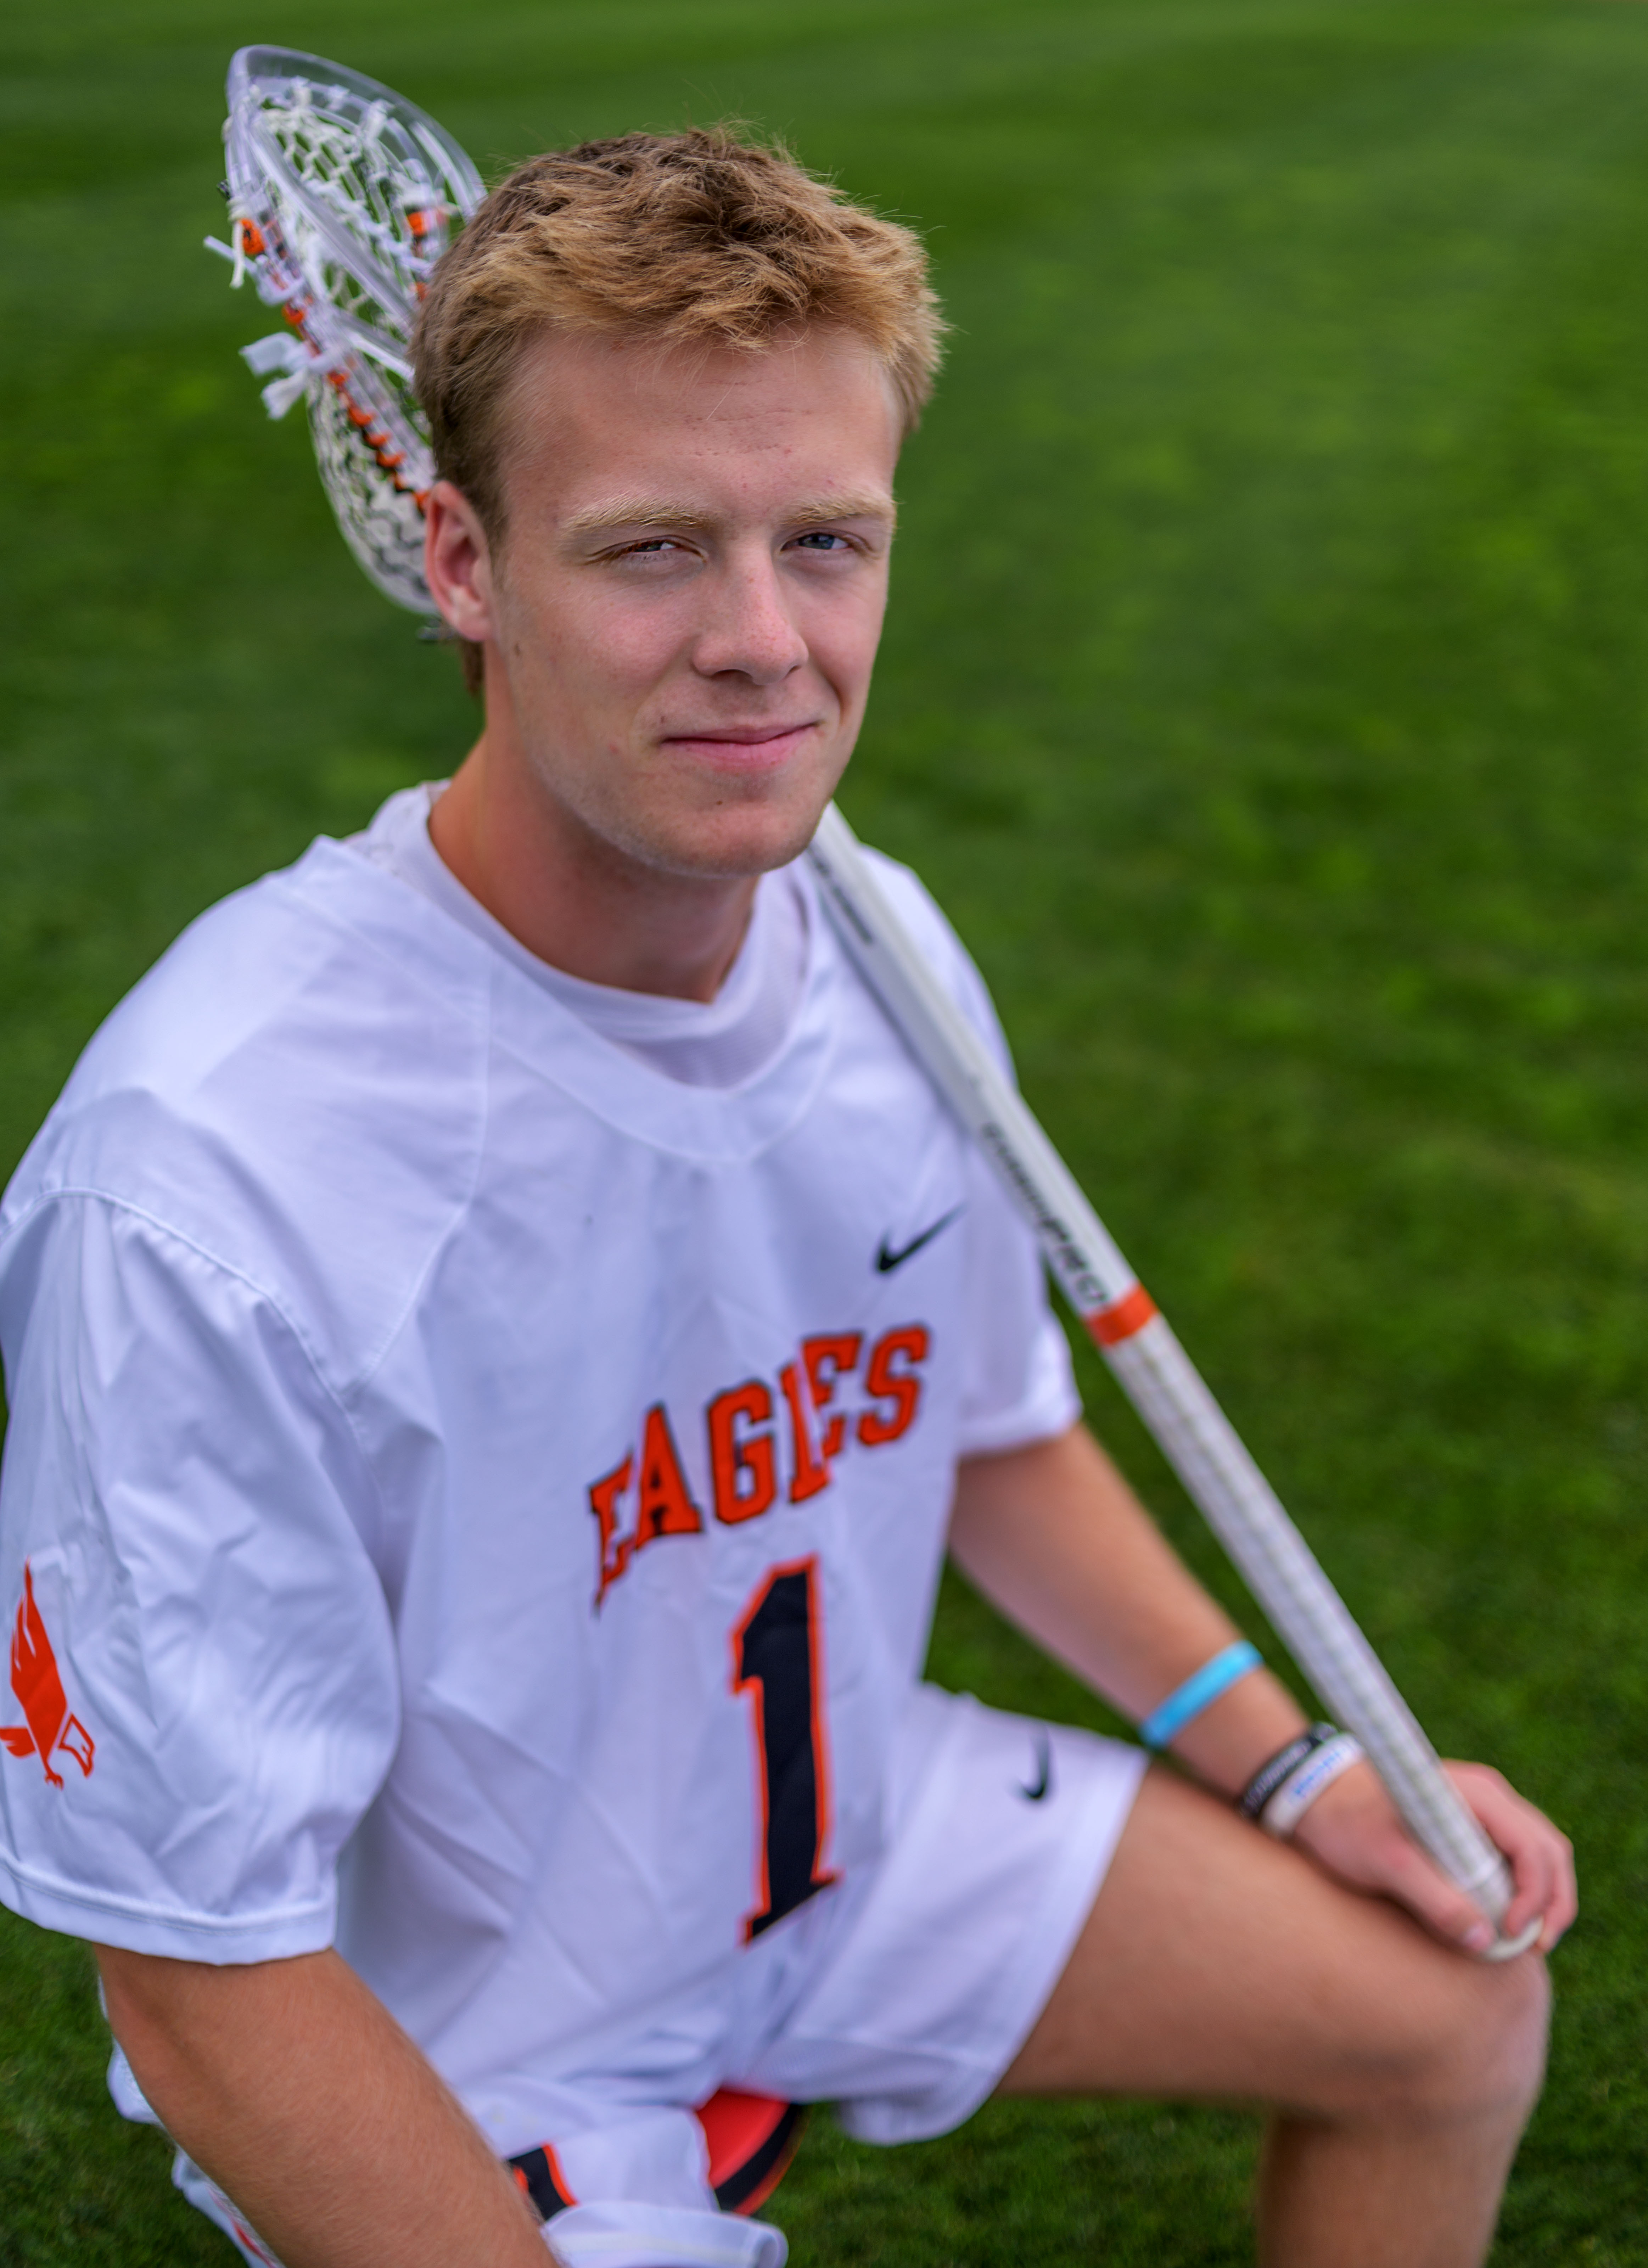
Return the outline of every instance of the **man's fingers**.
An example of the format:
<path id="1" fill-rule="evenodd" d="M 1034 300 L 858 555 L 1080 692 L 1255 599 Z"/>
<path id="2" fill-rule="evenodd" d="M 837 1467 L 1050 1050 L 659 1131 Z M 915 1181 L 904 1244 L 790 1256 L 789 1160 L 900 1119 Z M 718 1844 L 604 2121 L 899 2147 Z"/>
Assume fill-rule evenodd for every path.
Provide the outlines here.
<path id="1" fill-rule="evenodd" d="M 1446 1769 L 1490 1838 L 1505 1854 L 1516 1889 L 1504 1922 L 1505 1935 L 1514 1936 L 1538 1915 L 1543 1920 L 1537 1948 L 1550 1951 L 1578 1915 L 1578 1895 L 1571 1844 L 1542 1813 L 1515 1793 L 1497 1772 L 1482 1765 L 1450 1764 Z"/>
<path id="2" fill-rule="evenodd" d="M 1540 1919 L 1539 1950 L 1550 1950 L 1574 1918 L 1577 1904 L 1571 1848 L 1559 1830 L 1490 1768 L 1468 1764 L 1447 1767 L 1460 1793 L 1507 1863 L 1513 1883 L 1512 1899 L 1498 1931 L 1470 1897 L 1446 1877 L 1400 1823 L 1372 1771 L 1358 1767 L 1327 1791 L 1302 1822 L 1297 1837 L 1331 1871 L 1357 1887 L 1399 1900 L 1437 1936 L 1473 1954 L 1487 1952 L 1498 1934 L 1514 1938 L 1534 1918 Z"/>
<path id="3" fill-rule="evenodd" d="M 1491 1947 L 1497 1933 L 1493 1925 L 1471 1898 L 1448 1880 L 1428 1857 L 1402 1833 L 1393 1839 L 1387 1859 L 1390 1891 L 1438 1936 L 1474 1954 L 1483 1954 Z"/>
<path id="4" fill-rule="evenodd" d="M 1438 1938 L 1473 1953 L 1487 1950 L 1495 1933 L 1470 1897 L 1447 1879 L 1409 1836 L 1394 1812 L 1388 1795 L 1370 1768 L 1362 1765 L 1328 1789 L 1306 1815 L 1296 1837 L 1330 1871 L 1357 1889 L 1390 1897 L 1406 1907 Z"/>

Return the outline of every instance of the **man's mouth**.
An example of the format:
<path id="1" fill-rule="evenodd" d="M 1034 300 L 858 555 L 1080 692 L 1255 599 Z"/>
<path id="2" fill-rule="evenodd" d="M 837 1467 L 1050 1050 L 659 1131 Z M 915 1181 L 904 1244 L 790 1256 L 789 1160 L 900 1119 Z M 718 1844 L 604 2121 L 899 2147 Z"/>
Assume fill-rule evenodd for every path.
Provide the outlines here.
<path id="1" fill-rule="evenodd" d="M 808 718 L 790 722 L 770 722 L 739 725 L 717 725 L 677 730 L 663 736 L 665 745 L 724 746 L 732 748 L 756 748 L 797 738 L 817 726 L 822 720 Z"/>
<path id="2" fill-rule="evenodd" d="M 660 738 L 659 753 L 666 759 L 673 755 L 710 776 L 748 782 L 784 777 L 811 747 L 825 720 L 812 718 L 791 721 L 712 725 L 666 733 Z"/>

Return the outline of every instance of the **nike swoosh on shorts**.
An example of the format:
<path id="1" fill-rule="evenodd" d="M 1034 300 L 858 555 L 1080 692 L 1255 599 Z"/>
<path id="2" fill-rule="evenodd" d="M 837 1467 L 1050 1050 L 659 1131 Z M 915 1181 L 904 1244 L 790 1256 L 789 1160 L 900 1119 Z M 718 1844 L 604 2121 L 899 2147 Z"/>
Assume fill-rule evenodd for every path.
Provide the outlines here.
<path id="1" fill-rule="evenodd" d="M 1019 1793 L 1029 1801 L 1039 1802 L 1046 1799 L 1050 1791 L 1052 1783 L 1052 1762 L 1050 1741 L 1046 1733 L 1038 1735 L 1037 1749 L 1038 1777 L 1034 1785 L 1020 1783 Z"/>

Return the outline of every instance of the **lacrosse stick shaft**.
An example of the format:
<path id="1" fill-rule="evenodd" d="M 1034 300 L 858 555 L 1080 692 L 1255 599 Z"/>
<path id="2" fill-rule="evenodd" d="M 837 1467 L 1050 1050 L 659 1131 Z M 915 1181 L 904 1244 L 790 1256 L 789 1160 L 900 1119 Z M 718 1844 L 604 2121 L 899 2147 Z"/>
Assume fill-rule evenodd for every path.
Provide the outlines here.
<path id="1" fill-rule="evenodd" d="M 1512 1895 L 1506 1865 L 1448 1779 L 1419 1724 L 1232 1427 L 1034 1118 L 909 939 L 847 823 L 833 805 L 826 810 L 809 853 L 822 895 L 853 960 L 947 1101 L 982 1149 L 1037 1233 L 1052 1274 L 1261 1605 L 1330 1712 L 1361 1742 L 1410 1831 L 1447 1876 L 1498 1924 Z"/>

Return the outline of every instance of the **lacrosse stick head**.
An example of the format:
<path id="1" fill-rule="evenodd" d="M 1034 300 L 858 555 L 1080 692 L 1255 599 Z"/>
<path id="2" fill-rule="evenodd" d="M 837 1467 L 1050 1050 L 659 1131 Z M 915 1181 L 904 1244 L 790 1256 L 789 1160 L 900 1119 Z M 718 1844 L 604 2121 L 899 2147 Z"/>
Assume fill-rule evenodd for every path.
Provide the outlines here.
<path id="1" fill-rule="evenodd" d="M 263 399 L 276 417 L 305 397 L 320 471 L 341 530 L 361 567 L 382 593 L 416 613 L 435 613 L 423 570 L 423 504 L 436 474 L 426 425 L 413 393 L 410 337 L 416 309 L 434 264 L 485 194 L 476 170 L 459 144 L 420 108 L 372 79 L 314 55 L 273 47 L 246 47 L 234 55 L 228 77 L 227 163 L 232 242 L 207 244 L 234 261 L 237 286 L 249 271 L 265 304 L 282 309 L 287 329 L 242 350 L 254 370 L 270 378 Z"/>

